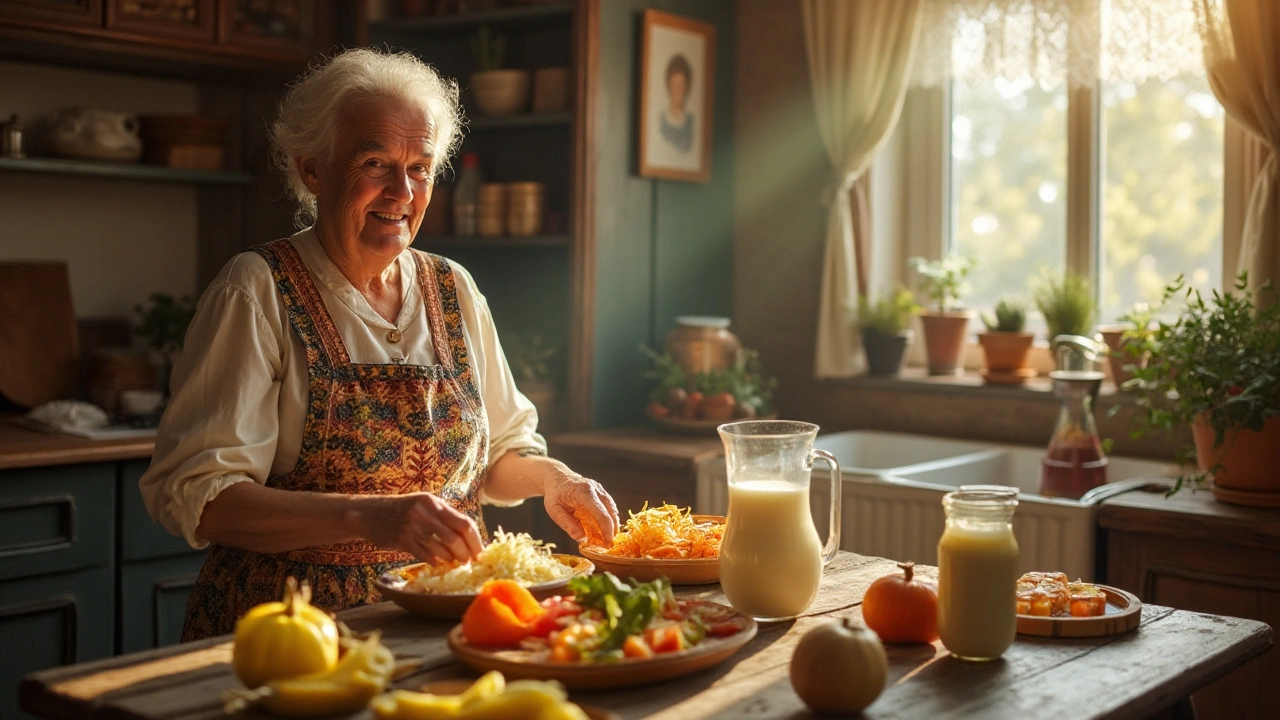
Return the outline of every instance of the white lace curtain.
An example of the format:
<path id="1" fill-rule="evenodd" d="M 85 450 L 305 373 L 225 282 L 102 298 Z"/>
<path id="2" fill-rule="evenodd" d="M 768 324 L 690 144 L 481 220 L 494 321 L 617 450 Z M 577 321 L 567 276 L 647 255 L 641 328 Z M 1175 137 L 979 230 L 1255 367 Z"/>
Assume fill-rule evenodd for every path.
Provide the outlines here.
<path id="1" fill-rule="evenodd" d="M 1195 0 L 922 0 L 922 27 L 915 64 L 914 84 L 935 87 L 955 79 L 971 82 L 998 77 L 1010 79 L 1029 78 L 1047 89 L 1068 80 L 1072 86 L 1091 85 L 1098 80 L 1117 81 L 1167 80 L 1177 76 L 1204 76 L 1201 40 L 1197 29 Z"/>

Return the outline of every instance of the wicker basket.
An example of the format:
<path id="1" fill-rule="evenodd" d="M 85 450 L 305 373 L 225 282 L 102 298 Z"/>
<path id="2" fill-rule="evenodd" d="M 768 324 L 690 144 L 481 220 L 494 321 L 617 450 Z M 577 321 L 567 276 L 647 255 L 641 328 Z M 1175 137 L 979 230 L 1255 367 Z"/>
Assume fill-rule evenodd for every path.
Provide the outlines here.
<path id="1" fill-rule="evenodd" d="M 528 106 L 531 81 L 530 72 L 526 70 L 504 69 L 472 73 L 470 77 L 472 92 L 479 113 L 486 116 L 505 116 L 523 112 Z"/>
<path id="2" fill-rule="evenodd" d="M 534 83 L 532 107 L 532 111 L 536 113 L 548 113 L 563 112 L 569 108 L 570 86 L 570 73 L 568 67 L 550 67 L 537 69 L 534 75 Z"/>
<path id="3" fill-rule="evenodd" d="M 478 189 L 476 211 L 477 231 L 480 236 L 498 236 L 504 234 L 507 199 L 507 186 L 501 183 L 482 183 Z"/>
<path id="4" fill-rule="evenodd" d="M 513 236 L 531 236 L 541 232 L 544 207 L 545 188 L 540 182 L 517 182 L 508 184 L 507 197 L 507 212 L 506 217 L 507 233 Z"/>

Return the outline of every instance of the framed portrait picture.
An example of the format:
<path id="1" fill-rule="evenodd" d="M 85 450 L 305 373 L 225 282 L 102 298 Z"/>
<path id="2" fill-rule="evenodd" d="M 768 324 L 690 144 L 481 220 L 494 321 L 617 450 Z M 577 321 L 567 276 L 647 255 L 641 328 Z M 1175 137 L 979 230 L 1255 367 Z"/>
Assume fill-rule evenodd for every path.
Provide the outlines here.
<path id="1" fill-rule="evenodd" d="M 642 43 L 638 163 L 640 176 L 692 182 L 709 182 L 711 173 L 712 128 L 715 28 L 711 25 L 656 10 L 645 10 Z"/>

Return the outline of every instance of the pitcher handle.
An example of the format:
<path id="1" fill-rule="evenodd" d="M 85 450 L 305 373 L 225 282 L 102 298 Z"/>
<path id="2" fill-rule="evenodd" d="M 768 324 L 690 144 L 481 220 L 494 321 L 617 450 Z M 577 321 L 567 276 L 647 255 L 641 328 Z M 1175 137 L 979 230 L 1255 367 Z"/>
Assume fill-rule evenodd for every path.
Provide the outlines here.
<path id="1" fill-rule="evenodd" d="M 828 538 L 823 550 L 823 562 L 824 566 L 830 563 L 834 558 L 840 547 L 841 535 L 841 509 L 842 487 L 841 469 L 835 457 L 829 452 L 818 449 L 813 449 L 808 459 L 808 469 L 812 469 L 813 463 L 817 460 L 823 460 L 830 466 L 832 479 Z"/>

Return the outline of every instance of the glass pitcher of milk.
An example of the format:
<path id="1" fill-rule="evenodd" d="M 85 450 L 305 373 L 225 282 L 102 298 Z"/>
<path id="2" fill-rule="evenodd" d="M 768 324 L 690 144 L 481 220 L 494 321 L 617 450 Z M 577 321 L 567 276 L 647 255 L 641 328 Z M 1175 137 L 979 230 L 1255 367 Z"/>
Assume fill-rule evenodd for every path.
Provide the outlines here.
<path id="1" fill-rule="evenodd" d="M 727 521 L 720 551 L 720 580 L 724 594 L 735 609 L 765 622 L 791 619 L 805 611 L 817 595 L 824 565 L 833 559 L 840 545 L 841 468 L 830 453 L 812 448 L 819 426 L 807 423 L 788 421 L 746 421 L 721 425 L 718 430 L 726 448 L 729 494 Z M 825 546 L 821 544 L 811 515 L 809 497 L 810 472 L 816 459 L 827 461 L 832 470 L 829 534 Z"/>

